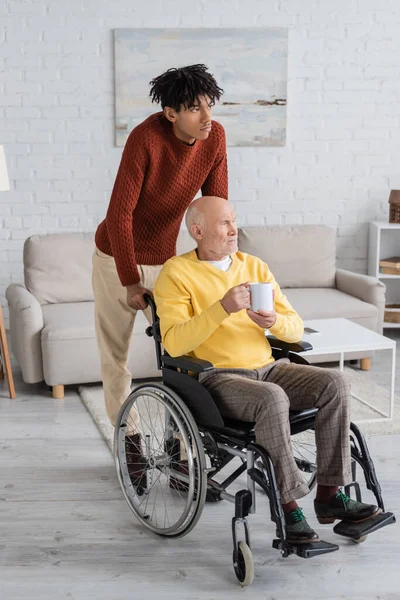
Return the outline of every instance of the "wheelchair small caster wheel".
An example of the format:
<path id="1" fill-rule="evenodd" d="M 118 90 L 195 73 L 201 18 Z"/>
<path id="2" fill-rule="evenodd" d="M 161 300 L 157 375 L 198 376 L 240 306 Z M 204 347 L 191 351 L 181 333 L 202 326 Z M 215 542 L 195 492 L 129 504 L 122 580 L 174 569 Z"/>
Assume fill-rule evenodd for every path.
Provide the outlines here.
<path id="1" fill-rule="evenodd" d="M 145 488 L 141 486 L 139 486 L 136 488 L 136 492 L 138 496 L 142 496 L 145 492 Z"/>
<path id="2" fill-rule="evenodd" d="M 254 564 L 253 560 L 252 553 L 249 547 L 245 542 L 241 541 L 238 546 L 237 556 L 237 560 L 235 560 L 235 550 L 233 556 L 233 563 L 236 576 L 238 580 L 242 587 L 246 587 L 252 583 L 254 578 Z"/>
<path id="3" fill-rule="evenodd" d="M 352 538 L 352 541 L 357 544 L 363 543 L 366 539 L 367 539 L 368 535 L 364 535 L 357 538 Z"/>

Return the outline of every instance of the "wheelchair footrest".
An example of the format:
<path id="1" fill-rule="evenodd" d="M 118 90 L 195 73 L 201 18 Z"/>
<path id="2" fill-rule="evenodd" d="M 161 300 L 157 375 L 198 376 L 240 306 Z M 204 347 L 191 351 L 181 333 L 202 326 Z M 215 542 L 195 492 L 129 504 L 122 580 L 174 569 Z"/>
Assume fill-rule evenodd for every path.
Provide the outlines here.
<path id="1" fill-rule="evenodd" d="M 386 513 L 381 513 L 376 516 L 362 522 L 357 523 L 353 523 L 345 521 L 340 522 L 334 526 L 333 530 L 336 534 L 347 537 L 352 539 L 356 539 L 374 532 L 390 524 L 395 523 L 396 520 L 394 514 L 390 512 L 384 512 Z"/>
<path id="2" fill-rule="evenodd" d="M 291 554 L 295 554 L 303 558 L 310 558 L 319 555 L 333 552 L 339 550 L 339 546 L 338 545 L 327 542 L 321 540 L 318 542 L 297 544 L 293 543 L 286 543 L 286 549 L 287 555 Z M 282 550 L 282 539 L 274 539 L 272 544 L 273 548 L 277 549 Z"/>

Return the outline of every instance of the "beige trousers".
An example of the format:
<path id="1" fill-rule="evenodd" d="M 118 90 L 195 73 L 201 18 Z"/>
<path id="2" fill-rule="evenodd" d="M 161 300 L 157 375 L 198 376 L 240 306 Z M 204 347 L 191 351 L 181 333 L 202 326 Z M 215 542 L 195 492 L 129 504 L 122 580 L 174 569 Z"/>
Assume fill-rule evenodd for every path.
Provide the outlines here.
<path id="1" fill-rule="evenodd" d="M 127 367 L 129 347 L 137 311 L 129 307 L 127 303 L 127 290 L 120 282 L 116 268 L 114 258 L 102 252 L 96 248 L 92 258 L 93 265 L 92 280 L 95 303 L 95 323 L 97 342 L 100 355 L 103 385 L 106 408 L 110 421 L 114 426 L 120 408 L 130 393 L 132 376 Z M 140 281 L 143 286 L 152 290 L 156 279 L 163 265 L 153 266 L 143 265 L 138 267 L 141 276 Z M 147 319 L 151 324 L 151 311 L 149 306 L 144 312 Z"/>

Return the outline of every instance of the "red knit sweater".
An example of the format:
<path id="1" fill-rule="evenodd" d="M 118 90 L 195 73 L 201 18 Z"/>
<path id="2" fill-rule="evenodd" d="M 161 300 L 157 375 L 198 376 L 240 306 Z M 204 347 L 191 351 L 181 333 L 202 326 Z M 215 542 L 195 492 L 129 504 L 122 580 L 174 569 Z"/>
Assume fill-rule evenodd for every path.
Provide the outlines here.
<path id="1" fill-rule="evenodd" d="M 226 147 L 224 128 L 214 121 L 208 138 L 189 146 L 180 141 L 173 132 L 172 125 L 161 113 L 156 113 L 145 120 L 132 131 L 126 143 L 112 193 L 106 217 L 98 226 L 95 237 L 97 249 L 114 257 L 119 278 L 123 286 L 134 284 L 140 280 L 137 264 L 160 265 L 176 254 L 176 241 L 184 213 L 199 190 L 204 194 L 228 198 L 228 191 Z"/>

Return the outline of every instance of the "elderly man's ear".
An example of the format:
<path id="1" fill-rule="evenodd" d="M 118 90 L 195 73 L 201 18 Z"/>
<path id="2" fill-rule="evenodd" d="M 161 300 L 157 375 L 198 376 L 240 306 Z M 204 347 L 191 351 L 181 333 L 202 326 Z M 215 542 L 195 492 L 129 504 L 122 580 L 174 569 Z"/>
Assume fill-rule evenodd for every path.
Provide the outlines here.
<path id="1" fill-rule="evenodd" d="M 203 232 L 202 227 L 198 224 L 193 224 L 191 227 L 191 233 L 193 238 L 197 240 L 201 240 L 203 237 Z"/>

